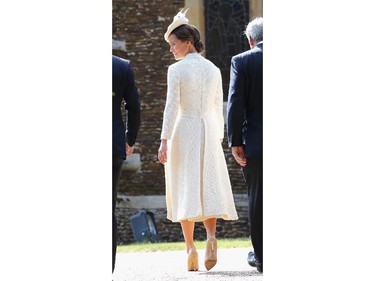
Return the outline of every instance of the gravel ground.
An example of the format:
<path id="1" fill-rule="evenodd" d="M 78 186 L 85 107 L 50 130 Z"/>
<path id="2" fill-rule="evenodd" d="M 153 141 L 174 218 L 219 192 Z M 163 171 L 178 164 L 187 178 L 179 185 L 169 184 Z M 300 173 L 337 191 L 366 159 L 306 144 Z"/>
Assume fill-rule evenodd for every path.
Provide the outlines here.
<path id="1" fill-rule="evenodd" d="M 262 281 L 264 276 L 254 268 L 247 265 L 247 255 L 250 249 L 244 248 L 234 248 L 230 249 L 218 249 L 218 261 L 214 268 L 207 272 L 204 266 L 204 257 L 205 249 L 198 250 L 199 260 L 199 270 L 195 272 L 187 272 L 187 256 L 186 251 L 147 252 L 127 253 L 117 253 L 115 272 L 113 274 L 113 281 L 146 281 L 153 280 L 157 281 L 192 280 L 216 280 L 220 281 L 225 280 L 231 280 Z"/>

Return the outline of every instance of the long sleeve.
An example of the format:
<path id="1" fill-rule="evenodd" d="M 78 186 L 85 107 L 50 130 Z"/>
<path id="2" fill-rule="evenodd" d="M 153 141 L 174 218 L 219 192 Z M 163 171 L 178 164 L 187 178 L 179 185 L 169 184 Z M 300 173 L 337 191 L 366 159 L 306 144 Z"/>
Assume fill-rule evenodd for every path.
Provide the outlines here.
<path id="1" fill-rule="evenodd" d="M 133 146 L 136 140 L 137 136 L 140 126 L 140 116 L 141 112 L 140 103 L 140 98 L 138 90 L 135 85 L 134 73 L 130 64 L 129 65 L 129 69 L 127 79 L 127 86 L 124 93 L 125 107 L 127 112 L 126 135 L 126 139 L 129 146 Z"/>
<path id="2" fill-rule="evenodd" d="M 175 123 L 177 118 L 180 102 L 180 77 L 178 71 L 174 65 L 172 65 L 168 68 L 167 81 L 168 86 L 167 91 L 167 96 L 165 108 L 163 118 L 163 124 L 162 128 L 161 139 L 171 139 Z"/>
<path id="3" fill-rule="evenodd" d="M 129 61 L 113 55 L 112 58 L 112 155 L 119 156 L 126 158 L 126 142 L 132 147 L 135 143 L 140 125 L 140 98 L 138 90 L 137 91 L 133 70 Z M 122 115 L 122 110 L 125 103 L 126 123 Z"/>
<path id="4" fill-rule="evenodd" d="M 228 143 L 229 147 L 236 146 L 243 146 L 243 129 L 245 109 L 245 74 L 241 69 L 239 65 L 240 60 L 233 57 L 231 62 L 230 79 L 227 110 L 228 118 L 228 122 L 227 126 L 228 130 Z"/>
<path id="5" fill-rule="evenodd" d="M 223 95 L 222 82 L 222 78 L 220 70 L 218 68 L 219 76 L 218 74 L 218 79 L 217 92 L 215 100 L 215 105 L 218 123 L 219 125 L 219 131 L 220 139 L 223 139 L 224 137 L 224 125 L 223 106 Z"/>

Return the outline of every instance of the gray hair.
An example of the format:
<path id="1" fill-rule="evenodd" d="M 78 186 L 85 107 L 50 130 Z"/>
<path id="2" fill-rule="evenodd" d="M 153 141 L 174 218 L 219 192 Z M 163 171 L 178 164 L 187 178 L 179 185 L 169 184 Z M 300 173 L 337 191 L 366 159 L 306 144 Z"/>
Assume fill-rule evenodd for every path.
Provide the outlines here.
<path id="1" fill-rule="evenodd" d="M 248 24 L 246 29 L 244 32 L 244 33 L 247 37 L 249 41 L 250 37 L 256 42 L 259 43 L 257 42 L 263 41 L 263 19 L 262 17 L 258 17 L 256 18 Z"/>

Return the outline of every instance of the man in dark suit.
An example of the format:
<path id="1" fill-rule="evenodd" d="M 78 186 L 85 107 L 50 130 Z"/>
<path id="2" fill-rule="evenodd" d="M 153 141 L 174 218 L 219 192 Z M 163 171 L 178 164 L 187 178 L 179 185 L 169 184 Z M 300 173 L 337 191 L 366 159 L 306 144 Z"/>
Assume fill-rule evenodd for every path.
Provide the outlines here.
<path id="1" fill-rule="evenodd" d="M 249 252 L 248 257 L 248 261 L 249 265 L 256 267 L 258 271 L 263 272 L 263 129 L 263 22 L 263 18 L 256 18 L 248 24 L 245 33 L 249 42 L 251 49 L 247 51 L 232 57 L 231 63 L 230 82 L 227 107 L 228 117 L 228 144 L 232 150 L 232 154 L 237 162 L 242 168 L 248 192 L 250 232 L 254 252 Z"/>
<path id="2" fill-rule="evenodd" d="M 138 131 L 140 127 L 140 99 L 138 91 L 135 85 L 135 80 L 133 71 L 129 61 L 112 55 L 112 163 L 113 161 L 112 170 L 112 249 L 112 272 L 114 271 L 117 245 L 117 223 L 115 215 L 117 196 L 118 184 L 121 172 L 122 163 L 126 156 L 127 155 L 132 155 Z M 126 126 L 124 126 L 121 109 L 125 101 L 125 109 L 127 113 L 126 120 Z"/>

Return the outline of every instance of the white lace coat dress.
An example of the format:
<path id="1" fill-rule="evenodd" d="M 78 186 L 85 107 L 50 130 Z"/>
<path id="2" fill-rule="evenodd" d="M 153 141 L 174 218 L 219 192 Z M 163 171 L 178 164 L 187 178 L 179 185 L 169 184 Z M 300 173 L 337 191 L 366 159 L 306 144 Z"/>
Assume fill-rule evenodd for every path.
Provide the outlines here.
<path id="1" fill-rule="evenodd" d="M 191 221 L 203 221 L 209 218 L 222 218 L 226 220 L 234 220 L 238 219 L 233 198 L 229 176 L 221 142 L 224 137 L 223 98 L 221 75 L 220 70 L 212 63 L 196 53 L 186 55 L 184 59 L 171 65 L 168 69 L 168 86 L 167 97 L 163 120 L 161 139 L 168 139 L 168 160 L 165 166 L 167 218 L 174 222 L 187 219 Z"/>

